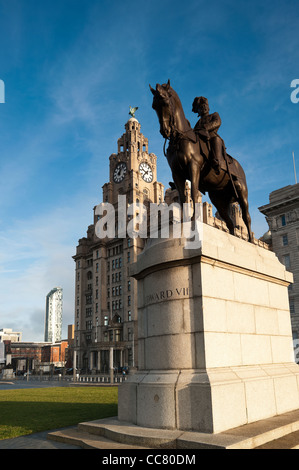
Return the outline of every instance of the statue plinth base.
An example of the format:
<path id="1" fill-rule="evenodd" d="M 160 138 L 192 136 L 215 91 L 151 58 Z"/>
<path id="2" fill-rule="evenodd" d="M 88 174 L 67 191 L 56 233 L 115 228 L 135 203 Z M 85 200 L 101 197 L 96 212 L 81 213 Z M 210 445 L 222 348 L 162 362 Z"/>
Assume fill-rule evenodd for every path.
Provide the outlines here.
<path id="1" fill-rule="evenodd" d="M 288 294 L 288 286 L 292 279 L 292 274 L 286 271 L 273 252 L 269 251 L 209 226 L 203 223 L 201 248 L 186 249 L 186 239 L 151 239 L 133 267 L 130 274 L 138 280 L 138 371 L 119 387 L 119 420 L 151 428 L 216 433 L 287 412 L 299 408 L 299 367 L 294 361 Z"/>

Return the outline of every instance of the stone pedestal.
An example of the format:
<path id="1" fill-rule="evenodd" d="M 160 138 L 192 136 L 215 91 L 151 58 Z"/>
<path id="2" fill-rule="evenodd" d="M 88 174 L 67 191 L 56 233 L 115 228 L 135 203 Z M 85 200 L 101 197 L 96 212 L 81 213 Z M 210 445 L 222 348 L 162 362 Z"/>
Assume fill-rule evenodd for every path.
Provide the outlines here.
<path id="1" fill-rule="evenodd" d="M 294 361 L 288 295 L 288 286 L 293 277 L 278 260 L 274 253 L 223 232 L 203 223 L 201 248 L 185 249 L 186 241 L 182 239 L 151 239 L 133 267 L 130 274 L 138 280 L 138 371 L 119 387 L 119 420 L 151 428 L 187 430 L 210 433 L 217 433 L 239 426 L 299 408 L 299 367 Z"/>

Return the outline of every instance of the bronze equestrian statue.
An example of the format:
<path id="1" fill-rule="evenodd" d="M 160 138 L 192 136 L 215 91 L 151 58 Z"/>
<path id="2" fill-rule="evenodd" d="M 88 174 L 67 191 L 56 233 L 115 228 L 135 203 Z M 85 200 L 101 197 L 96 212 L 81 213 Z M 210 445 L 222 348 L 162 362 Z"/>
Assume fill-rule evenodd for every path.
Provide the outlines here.
<path id="1" fill-rule="evenodd" d="M 218 136 L 217 131 L 221 123 L 218 113 L 209 116 L 208 100 L 196 97 L 193 103 L 193 111 L 198 113 L 202 116 L 193 130 L 185 116 L 181 102 L 177 94 L 170 85 L 169 79 L 167 84 L 157 84 L 155 90 L 150 86 L 153 97 L 152 107 L 156 111 L 160 125 L 160 133 L 169 143 L 166 154 L 174 182 L 179 194 L 181 204 L 186 203 L 185 188 L 186 179 L 191 181 L 191 195 L 193 203 L 199 203 L 200 193 L 208 192 L 211 201 L 218 211 L 220 216 L 225 222 L 231 235 L 235 235 L 235 228 L 230 216 L 230 204 L 237 201 L 240 205 L 242 212 L 242 217 L 247 228 L 249 241 L 253 243 L 253 237 L 251 229 L 251 220 L 249 212 L 247 183 L 244 171 L 239 162 L 227 154 L 222 139 Z"/>

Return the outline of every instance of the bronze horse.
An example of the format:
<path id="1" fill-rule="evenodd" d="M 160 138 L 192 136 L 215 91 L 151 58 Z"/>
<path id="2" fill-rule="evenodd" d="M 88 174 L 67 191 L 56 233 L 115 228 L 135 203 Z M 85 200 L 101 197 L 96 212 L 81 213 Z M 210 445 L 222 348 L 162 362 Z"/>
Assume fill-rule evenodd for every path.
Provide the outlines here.
<path id="1" fill-rule="evenodd" d="M 242 217 L 247 228 L 249 241 L 253 243 L 253 236 L 251 230 L 251 220 L 249 212 L 247 183 L 244 171 L 239 162 L 230 156 L 225 160 L 221 166 L 220 174 L 216 174 L 209 161 L 209 150 L 206 142 L 195 133 L 185 116 L 181 102 L 176 92 L 172 89 L 169 80 L 167 84 L 157 84 L 155 90 L 150 86 L 154 97 L 152 107 L 156 111 L 160 125 L 160 133 L 169 143 L 166 155 L 172 174 L 173 180 L 179 194 L 181 204 L 186 203 L 185 188 L 186 179 L 191 181 L 191 196 L 193 203 L 199 202 L 200 192 L 208 192 L 211 201 L 218 211 L 220 216 L 225 222 L 231 235 L 235 235 L 235 228 L 230 215 L 230 204 L 237 201 L 240 205 L 242 212 Z"/>

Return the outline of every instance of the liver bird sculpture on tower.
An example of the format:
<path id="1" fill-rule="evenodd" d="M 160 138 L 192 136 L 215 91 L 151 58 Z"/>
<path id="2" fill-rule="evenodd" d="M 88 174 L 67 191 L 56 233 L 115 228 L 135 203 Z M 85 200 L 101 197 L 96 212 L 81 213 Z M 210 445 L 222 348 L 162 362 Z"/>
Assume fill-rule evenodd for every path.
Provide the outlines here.
<path id="1" fill-rule="evenodd" d="M 130 115 L 134 118 L 135 118 L 135 113 L 138 109 L 138 107 L 131 107 L 130 105 L 130 109 L 129 114 Z"/>

